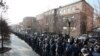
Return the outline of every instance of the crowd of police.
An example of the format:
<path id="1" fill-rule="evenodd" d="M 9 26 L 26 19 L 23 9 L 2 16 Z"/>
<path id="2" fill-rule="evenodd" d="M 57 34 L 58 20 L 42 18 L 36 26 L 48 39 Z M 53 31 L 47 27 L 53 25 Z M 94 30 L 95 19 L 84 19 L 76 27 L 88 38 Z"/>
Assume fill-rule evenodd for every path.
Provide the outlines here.
<path id="1" fill-rule="evenodd" d="M 33 35 L 23 34 L 15 33 L 14 31 L 14 35 L 15 34 L 18 36 L 32 47 L 33 50 L 35 51 L 39 54 L 41 55 L 39 56 L 100 56 L 100 44 L 99 40 L 93 41 L 94 40 L 89 40 L 88 38 L 84 40 L 80 40 L 76 38 L 70 37 L 70 39 L 68 35 L 65 36 L 56 34 L 39 34 Z"/>

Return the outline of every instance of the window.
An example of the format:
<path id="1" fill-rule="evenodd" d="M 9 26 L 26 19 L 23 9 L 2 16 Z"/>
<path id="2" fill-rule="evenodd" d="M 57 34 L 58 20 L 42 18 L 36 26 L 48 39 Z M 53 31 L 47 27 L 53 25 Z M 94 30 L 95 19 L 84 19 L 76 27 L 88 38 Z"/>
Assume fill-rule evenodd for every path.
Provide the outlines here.
<path id="1" fill-rule="evenodd" d="M 72 7 L 72 11 L 75 12 L 76 7 L 74 7 L 76 6 Z"/>
<path id="2" fill-rule="evenodd" d="M 65 8 L 63 11 L 63 14 L 67 13 L 66 12 Z"/>
<path id="3" fill-rule="evenodd" d="M 69 13 L 72 13 L 72 6 L 69 10 Z"/>
<path id="4" fill-rule="evenodd" d="M 66 8 L 66 13 L 68 13 L 68 8 Z"/>
<path id="5" fill-rule="evenodd" d="M 67 12 L 69 13 L 70 12 L 70 8 L 69 7 Z"/>
<path id="6" fill-rule="evenodd" d="M 76 30 L 76 27 L 71 27 L 71 30 L 74 31 Z"/>
<path id="7" fill-rule="evenodd" d="M 56 14 L 60 14 L 60 10 L 56 12 L 58 13 Z"/>
<path id="8" fill-rule="evenodd" d="M 54 14 L 54 10 L 50 12 L 52 13 L 50 14 Z"/>
<path id="9" fill-rule="evenodd" d="M 60 14 L 62 14 L 63 10 L 60 10 Z"/>

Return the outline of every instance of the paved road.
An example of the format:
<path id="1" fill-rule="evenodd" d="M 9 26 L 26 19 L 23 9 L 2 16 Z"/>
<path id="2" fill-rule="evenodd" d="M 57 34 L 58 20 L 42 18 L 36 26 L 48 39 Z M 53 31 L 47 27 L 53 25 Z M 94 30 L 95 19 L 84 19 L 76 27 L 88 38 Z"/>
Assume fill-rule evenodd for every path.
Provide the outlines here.
<path id="1" fill-rule="evenodd" d="M 24 41 L 20 39 L 16 36 L 12 34 L 11 35 L 11 42 L 10 43 L 8 42 L 6 43 L 5 41 L 5 46 L 8 46 L 12 48 L 9 52 L 2 54 L 0 54 L 0 56 L 40 56 L 34 52 L 31 48 L 31 47 L 28 46 Z"/>

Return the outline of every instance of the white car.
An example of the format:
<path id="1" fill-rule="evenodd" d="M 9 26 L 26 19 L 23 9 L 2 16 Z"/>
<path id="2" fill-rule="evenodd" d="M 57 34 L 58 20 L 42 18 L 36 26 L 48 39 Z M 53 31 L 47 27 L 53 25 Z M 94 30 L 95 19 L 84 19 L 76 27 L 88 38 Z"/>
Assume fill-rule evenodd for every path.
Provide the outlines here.
<path id="1" fill-rule="evenodd" d="M 78 39 L 82 40 L 86 40 L 88 38 L 87 34 L 84 34 L 80 36 L 79 37 Z"/>

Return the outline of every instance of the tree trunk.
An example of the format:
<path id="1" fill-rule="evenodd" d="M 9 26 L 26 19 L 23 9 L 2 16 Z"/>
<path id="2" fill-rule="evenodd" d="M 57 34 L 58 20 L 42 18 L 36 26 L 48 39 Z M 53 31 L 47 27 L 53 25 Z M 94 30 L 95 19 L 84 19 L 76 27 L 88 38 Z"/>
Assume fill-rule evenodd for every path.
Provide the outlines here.
<path id="1" fill-rule="evenodd" d="M 4 45 L 3 44 L 4 40 L 3 39 L 4 37 L 5 36 L 1 35 L 2 40 L 1 47 L 3 52 L 3 49 Z"/>

